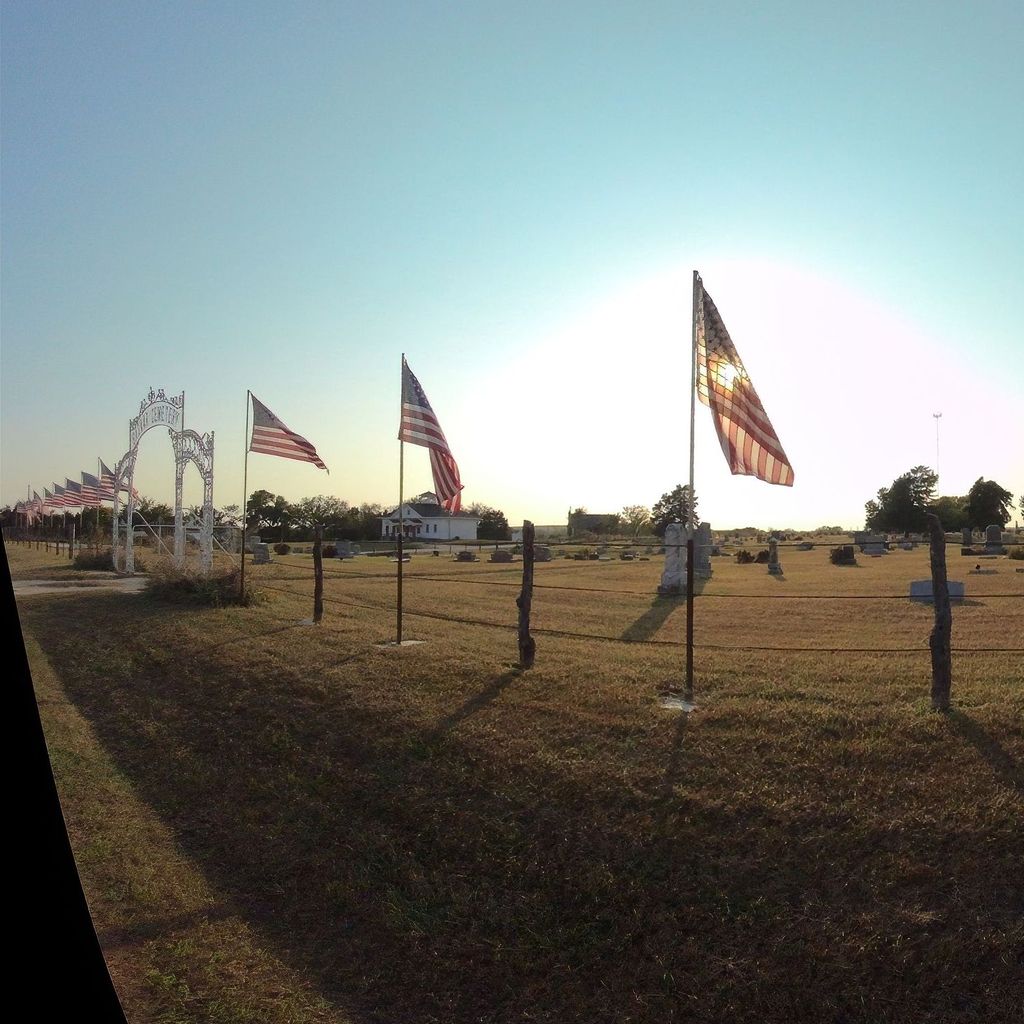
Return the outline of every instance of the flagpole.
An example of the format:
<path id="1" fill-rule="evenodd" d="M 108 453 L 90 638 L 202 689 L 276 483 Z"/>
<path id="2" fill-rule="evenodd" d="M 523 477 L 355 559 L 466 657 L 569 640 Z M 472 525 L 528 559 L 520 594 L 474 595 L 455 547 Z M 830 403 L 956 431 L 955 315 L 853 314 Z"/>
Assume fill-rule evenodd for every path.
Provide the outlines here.
<path id="1" fill-rule="evenodd" d="M 251 391 L 247 388 L 246 407 L 245 447 L 243 479 L 242 525 L 241 544 L 240 598 L 244 604 L 245 594 L 244 588 L 245 578 L 245 551 L 246 529 L 247 495 L 247 463 L 250 444 L 249 439 L 249 420 Z"/>
<path id="2" fill-rule="evenodd" d="M 692 704 L 694 695 L 693 678 L 694 571 L 695 565 L 694 524 L 695 520 L 694 486 L 695 470 L 695 418 L 697 394 L 697 320 L 700 280 L 698 272 L 694 269 L 692 288 L 690 408 L 689 488 L 687 518 L 687 573 L 686 592 L 687 614 L 686 639 L 686 677 L 684 695 L 684 700 Z"/>
<path id="3" fill-rule="evenodd" d="M 404 526 L 403 513 L 404 491 L 404 441 L 400 437 L 400 461 L 399 484 L 397 563 L 397 644 L 402 644 L 403 594 L 403 544 Z M 400 431 L 401 433 L 402 395 L 404 388 L 404 378 L 405 358 L 402 352 L 402 379 L 400 391 Z"/>

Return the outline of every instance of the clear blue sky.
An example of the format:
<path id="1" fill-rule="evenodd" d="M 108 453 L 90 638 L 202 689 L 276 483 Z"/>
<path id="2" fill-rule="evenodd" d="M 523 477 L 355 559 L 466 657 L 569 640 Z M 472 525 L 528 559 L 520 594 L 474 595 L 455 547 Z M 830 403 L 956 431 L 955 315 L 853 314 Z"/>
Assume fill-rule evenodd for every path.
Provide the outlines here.
<path id="1" fill-rule="evenodd" d="M 216 503 L 240 502 L 246 387 L 316 446 L 332 471 L 251 455 L 249 489 L 393 502 L 397 494 L 399 367 L 403 350 L 431 399 L 467 482 L 465 498 L 503 507 L 511 520 L 562 521 L 569 504 L 603 512 L 653 500 L 687 475 L 690 269 L 700 268 L 797 471 L 792 490 L 728 476 L 706 410 L 698 409 L 697 494 L 713 526 L 860 524 L 863 502 L 913 464 L 935 464 L 935 412 L 940 411 L 940 492 L 963 493 L 980 474 L 1024 492 L 1024 61 L 1024 4 L 928 2 L 898 4 L 744 3 L 3 3 L 2 18 L 2 494 L 5 503 L 124 454 L 128 420 L 150 385 L 186 393 L 187 426 L 216 432 Z M 144 493 L 168 500 L 174 491 L 170 445 L 153 431 L 144 439 L 136 481 Z M 409 452 L 406 492 L 430 487 L 425 451 Z M 193 473 L 185 500 L 201 494 Z"/>

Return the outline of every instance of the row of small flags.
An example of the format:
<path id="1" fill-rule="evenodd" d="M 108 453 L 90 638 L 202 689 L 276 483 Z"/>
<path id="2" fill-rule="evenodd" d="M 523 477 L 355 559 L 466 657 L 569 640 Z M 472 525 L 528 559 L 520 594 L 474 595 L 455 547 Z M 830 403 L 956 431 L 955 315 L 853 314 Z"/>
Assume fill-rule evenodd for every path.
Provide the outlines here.
<path id="1" fill-rule="evenodd" d="M 695 272 L 694 323 L 697 398 L 710 409 L 723 452 L 733 474 L 751 475 L 770 483 L 791 486 L 794 478 L 793 470 L 725 326 L 700 277 Z M 398 440 L 429 448 L 434 490 L 441 504 L 454 514 L 460 510 L 463 483 L 444 434 L 423 389 L 402 356 L 402 404 Z M 67 479 L 64 487 L 56 484 L 41 497 L 35 491 L 31 500 L 17 503 L 16 511 L 31 517 L 80 508 L 96 507 L 114 498 L 114 474 L 100 459 L 98 476 L 82 472 L 80 483 Z M 252 451 L 310 463 L 328 471 L 313 444 L 290 428 L 250 392 L 253 418 L 245 454 Z"/>
<path id="2" fill-rule="evenodd" d="M 98 460 L 98 474 L 81 472 L 79 482 L 66 477 L 64 486 L 54 483 L 51 488 L 45 488 L 43 497 L 34 489 L 31 499 L 17 503 L 14 510 L 18 513 L 26 515 L 30 522 L 41 516 L 74 512 L 84 509 L 101 507 L 104 502 L 112 502 L 114 498 L 114 474 L 102 460 Z M 138 499 L 138 491 L 132 487 L 133 498 Z M 120 491 L 127 494 L 128 488 L 122 484 Z"/>

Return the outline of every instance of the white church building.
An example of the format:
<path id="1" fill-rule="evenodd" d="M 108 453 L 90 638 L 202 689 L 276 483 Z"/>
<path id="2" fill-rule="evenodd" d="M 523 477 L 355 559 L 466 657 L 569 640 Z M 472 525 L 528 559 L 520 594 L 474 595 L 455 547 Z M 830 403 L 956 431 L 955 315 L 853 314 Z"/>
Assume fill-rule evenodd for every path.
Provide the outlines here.
<path id="1" fill-rule="evenodd" d="M 398 537 L 400 522 L 404 538 L 427 541 L 476 540 L 480 519 L 468 513 L 461 512 L 452 514 L 440 505 L 435 494 L 428 492 L 403 503 L 400 517 L 398 508 L 385 512 L 382 517 L 382 538 L 387 539 Z"/>

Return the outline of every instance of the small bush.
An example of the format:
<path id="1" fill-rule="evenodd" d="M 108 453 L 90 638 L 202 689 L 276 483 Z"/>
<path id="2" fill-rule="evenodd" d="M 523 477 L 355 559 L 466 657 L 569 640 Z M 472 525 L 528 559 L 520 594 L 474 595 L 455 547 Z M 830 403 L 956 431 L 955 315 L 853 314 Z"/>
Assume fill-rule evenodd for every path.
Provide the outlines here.
<path id="1" fill-rule="evenodd" d="M 252 605 L 265 601 L 265 595 L 247 582 L 244 597 L 240 591 L 240 570 L 236 567 L 227 570 L 213 571 L 205 575 L 197 571 L 188 569 L 181 570 L 171 566 L 163 566 L 150 574 L 146 593 L 158 599 L 176 603 L 213 607 L 222 607 L 232 605 Z"/>
<path id="2" fill-rule="evenodd" d="M 755 562 L 758 564 L 767 564 L 770 559 L 770 554 L 768 549 L 764 549 L 759 551 L 755 558 Z"/>
<path id="3" fill-rule="evenodd" d="M 1024 560 L 1024 547 L 1017 546 L 1009 549 L 1008 558 L 1016 560 Z"/>
<path id="4" fill-rule="evenodd" d="M 108 548 L 98 551 L 81 551 L 74 557 L 73 568 L 77 570 L 113 570 L 112 551 Z"/>
<path id="5" fill-rule="evenodd" d="M 853 545 L 843 545 L 832 549 L 830 556 L 830 560 L 833 565 L 856 565 L 855 549 Z"/>
<path id="6" fill-rule="evenodd" d="M 737 564 L 749 564 L 755 562 L 755 556 L 745 549 L 736 552 L 735 557 Z"/>
<path id="7" fill-rule="evenodd" d="M 275 544 L 273 549 L 277 555 L 288 555 L 291 551 L 291 547 L 289 544 L 280 542 Z"/>

